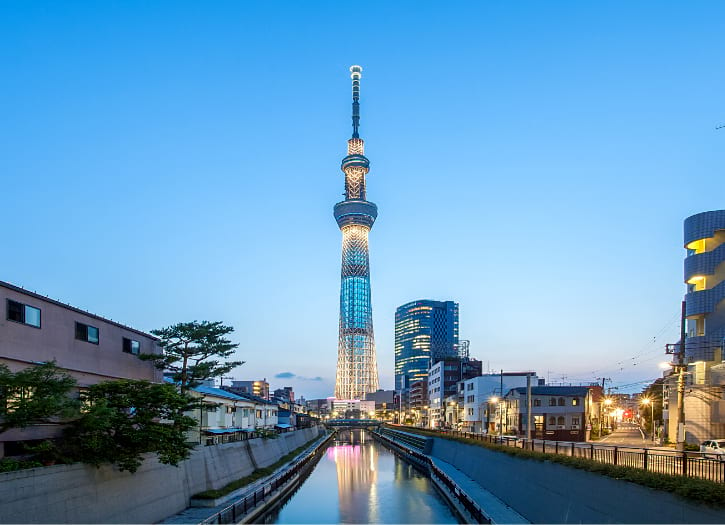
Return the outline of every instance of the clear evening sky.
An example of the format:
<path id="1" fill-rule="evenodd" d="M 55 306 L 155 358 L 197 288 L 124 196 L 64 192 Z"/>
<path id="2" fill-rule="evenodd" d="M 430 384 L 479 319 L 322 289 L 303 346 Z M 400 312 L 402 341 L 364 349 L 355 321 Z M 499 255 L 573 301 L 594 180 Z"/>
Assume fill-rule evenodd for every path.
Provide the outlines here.
<path id="1" fill-rule="evenodd" d="M 639 391 L 639 381 L 658 377 L 664 342 L 676 342 L 682 293 L 682 220 L 693 213 L 725 207 L 725 130 L 714 130 L 725 121 L 725 3 L 717 1 L 683 2 L 58 2 L 4 1 L 0 6 L 0 168 L 4 222 L 0 278 L 146 331 L 192 319 L 221 320 L 234 326 L 243 366 L 231 374 L 237 379 L 269 379 L 273 387 L 289 385 L 309 397 L 331 395 L 335 377 L 341 237 L 331 207 L 342 198 L 343 175 L 339 168 L 351 130 L 349 65 L 362 64 L 361 132 L 371 164 L 367 197 L 380 207 L 370 239 L 373 309 L 382 388 L 393 388 L 394 310 L 403 303 L 420 298 L 459 301 L 461 337 L 471 340 L 471 353 L 498 371 L 532 369 L 553 381 L 578 381 L 609 377 L 625 391 Z"/>

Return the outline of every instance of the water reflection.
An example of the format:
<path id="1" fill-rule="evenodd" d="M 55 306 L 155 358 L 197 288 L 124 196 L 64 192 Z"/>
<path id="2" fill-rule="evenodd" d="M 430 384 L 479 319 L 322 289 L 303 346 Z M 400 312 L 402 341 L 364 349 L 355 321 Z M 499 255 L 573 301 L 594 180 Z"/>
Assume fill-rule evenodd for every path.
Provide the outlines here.
<path id="1" fill-rule="evenodd" d="M 361 430 L 339 431 L 335 441 L 326 451 L 316 468 L 294 496 L 279 510 L 267 519 L 267 523 L 457 523 L 456 518 L 432 486 L 428 478 L 400 459 Z"/>

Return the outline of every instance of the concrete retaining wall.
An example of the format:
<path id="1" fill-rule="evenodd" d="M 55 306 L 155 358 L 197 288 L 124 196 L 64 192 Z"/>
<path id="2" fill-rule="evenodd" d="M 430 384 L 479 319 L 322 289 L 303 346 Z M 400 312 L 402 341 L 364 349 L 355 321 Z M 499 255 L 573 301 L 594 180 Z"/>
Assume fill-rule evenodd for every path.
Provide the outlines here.
<path id="1" fill-rule="evenodd" d="M 259 439 L 199 448 L 194 451 L 190 458 L 176 467 L 161 464 L 153 457 L 149 456 L 136 473 L 121 472 L 110 466 L 95 467 L 79 464 L 53 466 L 0 474 L 0 523 L 151 523 L 161 520 L 186 508 L 192 495 L 206 490 L 220 488 L 231 481 L 248 475 L 256 468 L 270 465 L 286 454 L 321 434 L 317 427 L 279 435 L 277 439 Z"/>
<path id="2" fill-rule="evenodd" d="M 554 463 L 516 458 L 504 453 L 491 451 L 479 446 L 469 445 L 435 437 L 431 455 L 451 464 L 510 506 L 532 523 L 725 523 L 725 509 L 717 509 L 702 505 L 692 504 L 672 494 L 647 488 L 642 486 Z"/>

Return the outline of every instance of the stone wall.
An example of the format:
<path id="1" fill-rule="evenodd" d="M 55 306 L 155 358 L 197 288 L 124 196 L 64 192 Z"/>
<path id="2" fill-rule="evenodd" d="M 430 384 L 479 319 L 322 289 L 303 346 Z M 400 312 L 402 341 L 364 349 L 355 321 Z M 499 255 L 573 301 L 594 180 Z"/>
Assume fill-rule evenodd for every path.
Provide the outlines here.
<path id="1" fill-rule="evenodd" d="M 276 439 L 259 439 L 198 448 L 178 468 L 161 464 L 150 455 L 136 473 L 121 472 L 112 466 L 95 467 L 79 464 L 53 466 L 0 474 L 0 523 L 151 523 L 161 520 L 186 508 L 192 495 L 206 490 L 220 488 L 231 481 L 248 475 L 256 468 L 270 465 L 286 454 L 318 436 L 322 431 L 317 427 L 282 434 Z"/>
<path id="2" fill-rule="evenodd" d="M 503 501 L 532 523 L 725 523 L 725 509 L 717 509 L 702 505 L 692 504 L 672 494 L 554 463 L 523 459 L 480 447 L 435 437 L 431 455 L 451 464 Z"/>

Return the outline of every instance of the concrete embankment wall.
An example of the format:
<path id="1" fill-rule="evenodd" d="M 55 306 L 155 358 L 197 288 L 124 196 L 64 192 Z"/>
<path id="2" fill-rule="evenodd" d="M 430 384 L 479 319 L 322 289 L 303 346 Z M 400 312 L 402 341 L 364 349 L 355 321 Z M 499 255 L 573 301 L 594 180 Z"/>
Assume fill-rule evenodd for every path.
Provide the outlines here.
<path id="1" fill-rule="evenodd" d="M 523 459 L 475 446 L 435 437 L 431 455 L 451 464 L 510 506 L 532 523 L 725 523 L 725 510 L 689 503 L 685 500 L 669 493 L 554 463 Z"/>
<path id="2" fill-rule="evenodd" d="M 105 465 L 98 468 L 81 464 L 53 466 L 0 474 L 0 523 L 151 523 L 161 520 L 186 508 L 192 495 L 206 490 L 219 488 L 236 479 L 246 476 L 257 468 L 269 466 L 285 455 L 321 434 L 322 430 L 316 427 L 283 434 L 276 439 L 259 439 L 197 448 L 188 459 L 176 467 L 160 464 L 153 456 L 149 456 L 136 473 L 121 472 L 112 466 Z"/>

